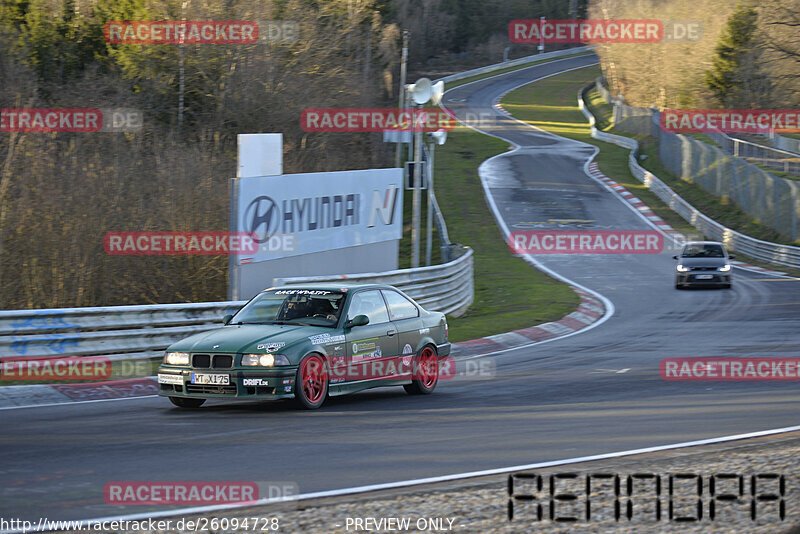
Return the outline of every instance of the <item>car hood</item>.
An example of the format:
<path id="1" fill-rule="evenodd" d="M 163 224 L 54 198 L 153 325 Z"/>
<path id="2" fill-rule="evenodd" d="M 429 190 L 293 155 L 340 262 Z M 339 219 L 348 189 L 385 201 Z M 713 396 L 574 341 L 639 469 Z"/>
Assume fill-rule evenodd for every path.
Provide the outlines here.
<path id="1" fill-rule="evenodd" d="M 684 258 L 682 257 L 678 259 L 680 264 L 686 267 L 721 267 L 725 265 L 730 261 L 726 258 L 711 258 L 707 257 L 703 258 Z"/>
<path id="2" fill-rule="evenodd" d="M 233 353 L 263 353 L 275 351 L 305 341 L 309 341 L 309 336 L 328 333 L 332 335 L 338 331 L 332 328 L 286 325 L 229 325 L 220 328 L 196 334 L 175 343 L 168 348 L 169 351 L 189 352 Z"/>

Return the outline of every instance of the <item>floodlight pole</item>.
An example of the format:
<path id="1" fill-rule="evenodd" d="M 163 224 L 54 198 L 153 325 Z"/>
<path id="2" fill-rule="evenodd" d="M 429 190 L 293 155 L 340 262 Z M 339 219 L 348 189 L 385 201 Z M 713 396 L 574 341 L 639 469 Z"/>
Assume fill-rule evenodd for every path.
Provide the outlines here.
<path id="1" fill-rule="evenodd" d="M 432 235 L 433 213 L 432 200 L 433 182 L 434 160 L 434 148 L 435 142 L 432 137 L 429 143 L 429 150 L 428 154 L 429 158 L 428 164 L 427 183 L 427 221 L 426 244 L 426 265 L 430 267 L 432 260 Z"/>
<path id="2" fill-rule="evenodd" d="M 185 86 L 184 57 L 185 20 L 185 10 L 189 1 L 190 0 L 186 0 L 181 3 L 181 19 L 184 24 L 183 31 L 179 40 L 179 45 L 178 49 L 179 55 L 179 92 L 178 115 L 178 129 L 180 130 L 183 122 L 184 108 L 184 90 Z"/>
<path id="3" fill-rule="evenodd" d="M 414 128 L 415 137 L 414 160 L 414 175 L 412 205 L 412 246 L 411 267 L 415 268 L 419 267 L 419 242 L 421 210 L 420 211 L 422 170 L 421 160 L 422 144 L 422 125 L 418 123 L 419 117 L 419 113 L 422 109 L 422 105 L 418 105 L 413 109 L 417 112 L 412 115 L 412 124 Z"/>
<path id="4" fill-rule="evenodd" d="M 408 50 L 408 30 L 403 30 L 403 39 L 402 54 L 400 76 L 399 105 L 399 109 L 402 110 L 405 106 L 406 84 L 406 77 Z M 395 167 L 401 167 L 402 140 L 396 144 Z M 403 132 L 398 132 L 398 136 L 401 136 Z"/>

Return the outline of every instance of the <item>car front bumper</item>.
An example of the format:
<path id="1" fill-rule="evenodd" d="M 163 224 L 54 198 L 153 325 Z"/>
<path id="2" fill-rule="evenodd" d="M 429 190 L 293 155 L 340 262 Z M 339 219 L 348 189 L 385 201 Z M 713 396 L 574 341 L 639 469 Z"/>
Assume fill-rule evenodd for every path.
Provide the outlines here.
<path id="1" fill-rule="evenodd" d="M 699 272 L 694 272 L 680 273 L 676 274 L 675 283 L 682 285 L 712 286 L 729 285 L 732 279 L 730 272 L 725 273 L 721 272 L 707 271 L 705 272 L 701 271 Z M 697 277 L 711 276 L 711 278 L 699 278 Z"/>
<path id="2" fill-rule="evenodd" d="M 286 367 L 278 369 L 250 369 L 246 370 L 236 369 L 227 370 L 191 369 L 162 365 L 158 370 L 158 379 L 159 395 L 171 397 L 198 398 L 208 399 L 219 398 L 271 399 L 294 398 L 294 385 L 297 367 Z M 209 375 L 228 375 L 229 384 L 206 384 L 192 383 L 192 374 Z"/>

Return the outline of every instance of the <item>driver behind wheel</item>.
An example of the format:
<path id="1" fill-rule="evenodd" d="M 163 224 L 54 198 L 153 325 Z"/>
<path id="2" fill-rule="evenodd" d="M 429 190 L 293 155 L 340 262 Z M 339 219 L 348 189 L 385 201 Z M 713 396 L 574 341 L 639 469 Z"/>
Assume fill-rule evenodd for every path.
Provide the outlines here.
<path id="1" fill-rule="evenodd" d="M 323 316 L 329 320 L 336 321 L 338 318 L 336 309 L 328 299 L 311 299 L 311 316 Z"/>
<path id="2" fill-rule="evenodd" d="M 310 303 L 308 300 L 299 298 L 296 300 L 286 302 L 286 307 L 283 313 L 283 317 L 280 319 L 286 320 L 290 320 L 307 317 L 310 315 Z"/>

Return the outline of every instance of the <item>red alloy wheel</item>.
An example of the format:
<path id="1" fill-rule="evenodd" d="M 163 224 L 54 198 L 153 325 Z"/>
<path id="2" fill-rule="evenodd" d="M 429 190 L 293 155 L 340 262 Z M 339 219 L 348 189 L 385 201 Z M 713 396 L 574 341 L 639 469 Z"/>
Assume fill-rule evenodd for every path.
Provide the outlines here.
<path id="1" fill-rule="evenodd" d="M 315 404 L 321 401 L 326 392 L 326 385 L 328 380 L 327 371 L 323 359 L 318 356 L 310 356 L 303 361 L 301 371 L 301 383 L 305 397 L 311 404 Z"/>
<path id="2" fill-rule="evenodd" d="M 436 383 L 438 376 L 438 367 L 436 357 L 434 351 L 429 347 L 425 347 L 418 358 L 418 370 L 419 380 L 426 389 L 432 388 Z"/>

